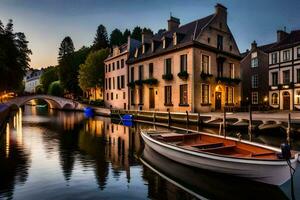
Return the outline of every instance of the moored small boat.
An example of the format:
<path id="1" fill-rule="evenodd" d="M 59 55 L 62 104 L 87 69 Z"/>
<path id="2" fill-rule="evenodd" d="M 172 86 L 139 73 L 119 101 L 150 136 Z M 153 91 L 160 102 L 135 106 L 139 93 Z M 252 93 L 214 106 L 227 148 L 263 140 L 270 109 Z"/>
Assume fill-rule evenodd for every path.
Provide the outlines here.
<path id="1" fill-rule="evenodd" d="M 282 151 L 279 149 L 246 141 L 239 141 L 238 139 L 202 133 L 181 134 L 173 132 L 163 132 L 142 130 L 141 133 L 143 139 L 148 146 L 162 155 L 167 157 L 177 162 L 187 165 L 220 173 L 223 173 L 246 178 L 256 181 L 274 185 L 281 185 L 291 178 L 290 167 L 287 160 L 283 159 L 278 156 Z M 292 168 L 296 168 L 299 154 L 296 152 L 292 152 L 291 158 L 288 160 Z"/>

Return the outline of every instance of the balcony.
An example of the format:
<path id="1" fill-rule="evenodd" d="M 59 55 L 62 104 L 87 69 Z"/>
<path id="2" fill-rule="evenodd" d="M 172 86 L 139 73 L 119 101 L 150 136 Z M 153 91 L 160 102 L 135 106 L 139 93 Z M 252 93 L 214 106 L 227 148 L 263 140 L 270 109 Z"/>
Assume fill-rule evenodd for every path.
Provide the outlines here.
<path id="1" fill-rule="evenodd" d="M 187 71 L 182 71 L 177 74 L 179 78 L 183 80 L 187 80 L 188 76 L 189 78 L 189 73 L 188 75 Z"/>
<path id="2" fill-rule="evenodd" d="M 201 71 L 200 78 L 204 81 L 208 80 L 213 77 L 213 75 L 208 73 L 202 72 Z"/>
<path id="3" fill-rule="evenodd" d="M 230 85 L 238 85 L 241 81 L 241 79 L 239 78 L 221 77 L 217 77 L 215 78 L 216 82 L 219 82 Z"/>
<path id="4" fill-rule="evenodd" d="M 173 74 L 164 74 L 163 76 L 162 74 L 162 79 L 163 79 L 168 81 L 173 80 Z"/>
<path id="5" fill-rule="evenodd" d="M 144 82 L 142 83 L 149 85 L 156 85 L 158 82 L 158 80 L 154 78 L 150 78 L 142 81 Z"/>

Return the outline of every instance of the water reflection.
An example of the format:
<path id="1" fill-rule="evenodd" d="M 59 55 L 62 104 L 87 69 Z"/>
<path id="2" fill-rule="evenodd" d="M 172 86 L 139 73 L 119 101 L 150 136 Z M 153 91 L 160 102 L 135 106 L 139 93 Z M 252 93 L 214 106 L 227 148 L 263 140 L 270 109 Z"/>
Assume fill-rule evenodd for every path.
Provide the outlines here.
<path id="1" fill-rule="evenodd" d="M 30 163 L 29 153 L 27 149 L 23 145 L 22 128 L 21 130 L 22 124 L 22 116 L 21 118 L 22 113 L 18 112 L 6 125 L 5 130 L 0 141 L 0 198 L 12 199 L 15 186 L 19 184 L 25 184 L 28 177 L 28 170 Z"/>
<path id="2" fill-rule="evenodd" d="M 41 108 L 26 106 L 23 111 L 21 110 L 13 116 L 4 130 L 0 142 L 0 197 L 5 197 L 17 199 L 92 199 L 96 198 L 113 199 L 193 199 L 197 197 L 229 199 L 241 198 L 244 193 L 254 198 L 266 195 L 273 199 L 286 198 L 280 189 L 254 183 L 250 183 L 197 170 L 188 168 L 173 162 L 146 148 L 145 151 L 139 132 L 140 128 L 148 128 L 152 126 L 141 124 L 136 124 L 132 127 L 124 126 L 118 122 L 112 123 L 110 119 L 101 117 L 85 118 L 83 113 L 63 112 Z M 139 158 L 142 154 L 145 165 L 139 162 Z"/>

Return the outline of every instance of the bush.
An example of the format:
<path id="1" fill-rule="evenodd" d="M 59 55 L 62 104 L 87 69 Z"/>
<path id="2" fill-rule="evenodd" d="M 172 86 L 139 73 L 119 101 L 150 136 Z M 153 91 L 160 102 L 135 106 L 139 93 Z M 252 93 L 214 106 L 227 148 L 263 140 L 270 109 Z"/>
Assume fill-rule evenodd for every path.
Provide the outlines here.
<path id="1" fill-rule="evenodd" d="M 48 92 L 49 95 L 58 96 L 63 96 L 64 93 L 63 88 L 60 83 L 60 81 L 55 81 L 51 83 L 49 87 Z"/>

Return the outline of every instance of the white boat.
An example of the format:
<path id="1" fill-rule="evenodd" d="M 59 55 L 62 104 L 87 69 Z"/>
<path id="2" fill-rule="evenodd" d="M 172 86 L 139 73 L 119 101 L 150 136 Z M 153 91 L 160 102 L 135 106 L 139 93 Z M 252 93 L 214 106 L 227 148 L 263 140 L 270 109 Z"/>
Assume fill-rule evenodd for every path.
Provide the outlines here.
<path id="1" fill-rule="evenodd" d="M 150 130 L 142 130 L 141 135 L 143 139 L 148 146 L 162 155 L 170 159 L 183 164 L 215 172 L 227 174 L 245 178 L 256 181 L 274 185 L 281 185 L 291 178 L 289 166 L 287 160 L 279 158 L 278 154 L 282 153 L 280 149 L 246 141 L 240 141 L 234 138 L 218 136 L 205 133 L 201 133 L 181 134 L 173 132 L 162 132 Z M 292 152 L 292 156 L 289 160 L 291 167 L 296 168 L 297 166 L 299 154 L 298 152 Z"/>

